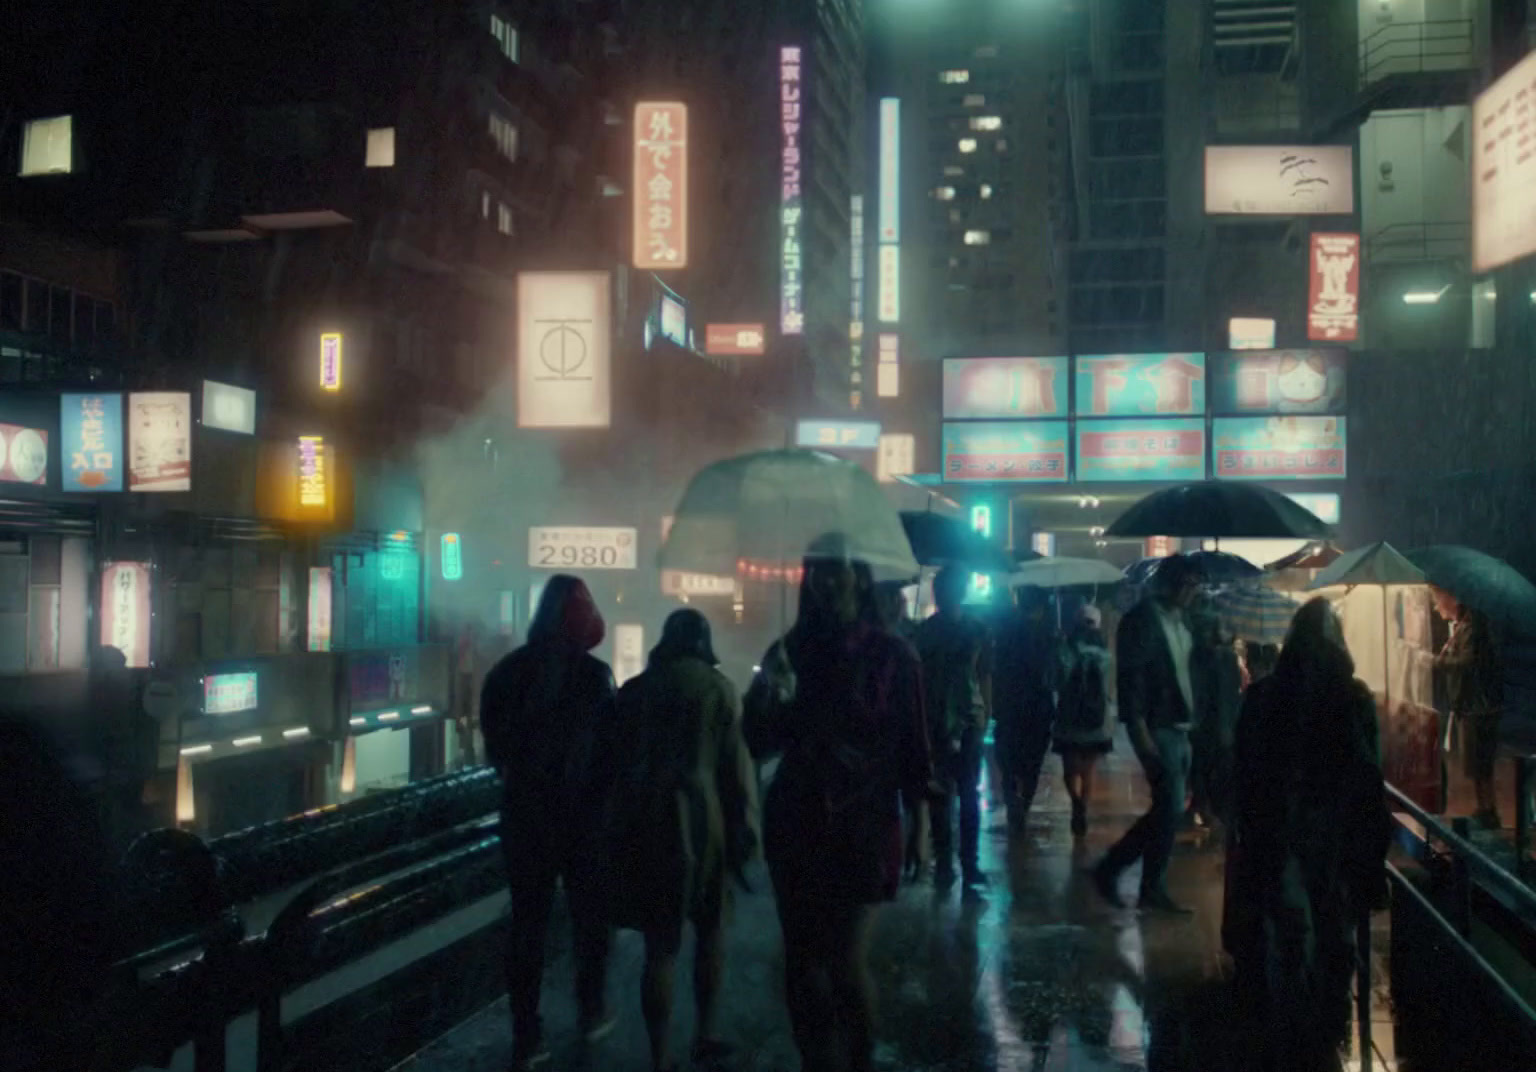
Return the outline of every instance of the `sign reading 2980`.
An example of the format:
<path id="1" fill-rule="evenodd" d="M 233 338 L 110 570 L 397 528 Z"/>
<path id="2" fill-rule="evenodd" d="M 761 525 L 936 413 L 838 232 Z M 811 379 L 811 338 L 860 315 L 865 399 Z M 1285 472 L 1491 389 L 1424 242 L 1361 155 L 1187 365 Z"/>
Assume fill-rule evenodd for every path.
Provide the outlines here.
<path id="1" fill-rule="evenodd" d="M 628 527 L 531 527 L 529 531 L 529 567 L 550 569 L 595 569 L 632 570 L 637 568 L 637 529 Z"/>

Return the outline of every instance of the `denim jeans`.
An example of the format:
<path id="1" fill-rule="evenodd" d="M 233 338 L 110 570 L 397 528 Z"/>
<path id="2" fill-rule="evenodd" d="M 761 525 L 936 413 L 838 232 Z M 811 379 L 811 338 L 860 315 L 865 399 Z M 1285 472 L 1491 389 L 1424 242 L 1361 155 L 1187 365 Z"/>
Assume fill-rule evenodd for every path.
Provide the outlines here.
<path id="1" fill-rule="evenodd" d="M 1140 886 L 1143 892 L 1165 892 L 1166 873 L 1184 808 L 1192 761 L 1192 751 L 1188 731 L 1168 728 L 1151 730 L 1151 734 L 1162 764 L 1162 776 L 1151 782 L 1152 806 L 1110 850 L 1105 859 L 1105 869 L 1118 874 L 1139 859 L 1144 863 Z"/>
<path id="2" fill-rule="evenodd" d="M 931 803 L 931 836 L 936 871 L 940 874 L 954 873 L 956 868 L 955 823 L 958 817 L 959 835 L 958 855 L 959 873 L 968 878 L 979 871 L 980 796 L 978 787 L 982 762 L 982 733 L 968 728 L 962 736 L 959 749 L 936 758 L 935 765 L 943 777 L 954 780 L 954 789 L 943 801 L 936 800 Z"/>

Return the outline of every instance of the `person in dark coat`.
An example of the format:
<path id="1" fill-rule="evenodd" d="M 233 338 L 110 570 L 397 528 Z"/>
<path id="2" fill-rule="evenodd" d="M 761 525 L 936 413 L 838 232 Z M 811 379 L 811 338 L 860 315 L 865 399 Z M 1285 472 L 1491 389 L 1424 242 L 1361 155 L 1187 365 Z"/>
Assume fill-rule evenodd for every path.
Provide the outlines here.
<path id="1" fill-rule="evenodd" d="M 1236 725 L 1243 698 L 1243 669 L 1232 638 L 1213 609 L 1204 608 L 1189 615 L 1194 645 L 1190 660 L 1196 699 L 1196 710 L 1192 732 L 1191 816 L 1207 826 L 1230 821 L 1232 758 Z"/>
<path id="2" fill-rule="evenodd" d="M 997 722 L 996 747 L 1005 787 L 1005 801 L 1010 829 L 1021 833 L 1038 787 L 1043 764 L 1051 746 L 1062 660 L 1061 639 L 1050 617 L 1050 596 L 1045 590 L 1026 586 L 1018 591 L 1018 610 L 999 630 L 992 703 Z"/>
<path id="3" fill-rule="evenodd" d="M 1237 729 L 1235 843 L 1229 907 L 1239 918 L 1224 921 L 1224 938 L 1238 970 L 1238 981 L 1259 998 L 1269 1032 L 1265 1049 L 1268 1069 L 1298 1072 L 1338 1068 L 1338 1047 L 1348 1036 L 1356 922 L 1382 897 L 1390 824 L 1380 763 L 1375 703 L 1369 688 L 1356 677 L 1338 618 L 1321 596 L 1298 611 L 1273 675 L 1250 686 Z"/>
<path id="4" fill-rule="evenodd" d="M 655 1070 L 672 1069 L 668 1041 L 675 967 L 686 922 L 692 922 L 697 936 L 693 980 L 696 1011 L 695 1065 L 719 1059 L 729 1051 L 714 1035 L 714 1013 L 722 975 L 730 874 L 739 876 L 757 848 L 756 772 L 741 735 L 739 698 L 730 683 L 717 669 L 708 620 L 696 610 L 682 609 L 667 618 L 661 639 L 650 655 L 648 669 L 623 687 L 619 694 L 623 766 L 616 796 L 617 923 L 645 934 L 646 955 L 642 999 Z"/>
<path id="5" fill-rule="evenodd" d="M 618 753 L 614 679 L 608 665 L 590 654 L 606 634 L 603 619 L 585 583 L 562 573 L 547 582 L 525 645 L 500 660 L 487 676 L 482 689 L 480 716 L 488 757 L 502 777 L 501 840 L 507 868 L 512 920 L 508 960 L 508 987 L 514 1034 L 514 1067 L 528 1068 L 548 1060 L 538 1011 L 546 943 L 556 882 L 564 884 L 573 927 L 579 1016 L 584 1033 L 593 1041 L 613 1026 L 603 1001 L 609 932 L 603 861 L 607 811 Z"/>
<path id="6" fill-rule="evenodd" d="M 1451 635 L 1434 661 L 1434 668 L 1445 675 L 1452 717 L 1458 721 L 1463 735 L 1464 776 L 1474 783 L 1476 804 L 1475 821 L 1488 830 L 1501 828 L 1494 786 L 1494 772 L 1503 702 L 1502 672 L 1486 616 L 1461 603 L 1446 590 L 1431 587 L 1437 611 L 1450 625 Z"/>
<path id="7" fill-rule="evenodd" d="M 1075 838 L 1083 838 L 1088 831 L 1087 806 L 1092 794 L 1094 768 L 1101 757 L 1111 750 L 1109 683 L 1113 675 L 1113 663 L 1103 635 L 1101 611 L 1090 604 L 1082 608 L 1076 624 L 1068 638 L 1064 654 L 1065 669 L 1053 737 L 1053 750 L 1062 757 L 1064 781 L 1071 804 L 1071 830 Z"/>
<path id="8" fill-rule="evenodd" d="M 749 745 L 757 758 L 782 757 L 764 801 L 764 842 L 784 939 L 786 998 L 796 1041 L 806 1072 L 834 1069 L 867 1072 L 873 1067 L 873 1019 L 866 950 L 872 907 L 896 897 L 902 866 L 901 796 L 934 792 L 919 661 L 910 646 L 879 625 L 868 567 L 850 556 L 846 538 L 833 534 L 818 539 L 807 552 L 797 620 L 786 636 L 770 648 L 746 697 L 744 726 Z"/>

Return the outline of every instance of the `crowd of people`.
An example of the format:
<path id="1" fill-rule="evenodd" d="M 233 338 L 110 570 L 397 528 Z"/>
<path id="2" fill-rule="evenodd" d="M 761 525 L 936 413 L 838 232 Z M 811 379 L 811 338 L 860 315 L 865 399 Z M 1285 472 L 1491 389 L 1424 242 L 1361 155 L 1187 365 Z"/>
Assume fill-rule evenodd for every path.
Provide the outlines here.
<path id="1" fill-rule="evenodd" d="M 934 578 L 935 614 L 918 624 L 907 619 L 898 586 L 879 584 L 836 533 L 807 550 L 797 620 L 768 650 L 742 699 L 718 670 L 707 620 L 691 608 L 673 612 L 644 672 L 618 690 L 608 668 L 590 653 L 603 639 L 603 620 L 583 582 L 567 575 L 549 581 L 526 643 L 491 669 L 482 690 L 481 719 L 488 755 L 506 780 L 503 834 L 511 891 L 509 978 L 516 1067 L 531 1068 L 549 1057 L 537 1008 L 554 884 L 563 880 L 573 922 L 581 1029 L 593 1041 L 613 1027 L 603 985 L 610 929 L 623 926 L 645 935 L 642 1005 L 656 1070 L 675 1067 L 668 1044 L 675 964 L 686 923 L 695 929 L 696 1062 L 729 1055 L 715 1020 L 730 899 L 759 850 L 766 859 L 783 936 L 786 1005 L 806 1070 L 873 1068 L 874 1026 L 865 960 L 872 911 L 930 868 L 935 888 L 978 893 L 989 884 L 979 858 L 982 771 L 994 760 L 993 788 L 1014 832 L 1022 830 L 1049 751 L 1060 754 L 1074 838 L 1087 834 L 1095 763 L 1113 746 L 1116 713 L 1149 785 L 1151 806 L 1090 872 L 1105 900 L 1124 907 L 1120 878 L 1139 862 L 1139 908 L 1183 915 L 1165 880 L 1180 825 L 1193 822 L 1223 832 L 1230 856 L 1225 938 L 1242 992 L 1259 1006 L 1279 1068 L 1326 1068 L 1346 1035 L 1355 920 L 1380 896 L 1388 827 L 1372 695 L 1357 678 L 1335 612 L 1320 598 L 1302 607 L 1271 671 L 1257 677 L 1218 618 L 1199 602 L 1199 579 L 1189 559 L 1174 555 L 1158 570 L 1151 593 L 1121 618 L 1110 645 L 1098 607 L 1081 606 L 1062 629 L 1045 593 L 1024 590 L 1013 615 L 989 625 L 965 605 L 969 574 L 949 567 Z M 772 768 L 759 820 L 759 772 Z"/>

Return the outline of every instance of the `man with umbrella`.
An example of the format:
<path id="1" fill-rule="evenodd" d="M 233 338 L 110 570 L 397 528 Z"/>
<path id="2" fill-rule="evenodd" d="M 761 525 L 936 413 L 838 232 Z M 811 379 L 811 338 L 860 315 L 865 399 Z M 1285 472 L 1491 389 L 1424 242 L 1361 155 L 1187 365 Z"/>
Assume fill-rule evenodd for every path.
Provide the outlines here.
<path id="1" fill-rule="evenodd" d="M 1474 783 L 1476 806 L 1474 820 L 1486 829 L 1497 830 L 1501 825 L 1496 805 L 1494 770 L 1502 705 L 1502 675 L 1486 616 L 1461 603 L 1450 591 L 1431 585 L 1436 610 L 1450 625 L 1450 637 L 1434 661 L 1434 668 L 1444 674 L 1453 718 L 1459 719 L 1463 728 L 1465 773 Z"/>
<path id="2" fill-rule="evenodd" d="M 1189 912 L 1173 900 L 1166 889 L 1166 873 L 1184 804 L 1192 760 L 1190 737 L 1196 706 L 1190 663 L 1194 643 L 1184 613 L 1198 591 L 1198 574 L 1183 555 L 1170 556 L 1156 572 L 1152 594 L 1124 615 L 1117 632 L 1119 710 L 1131 743 L 1144 768 L 1152 792 L 1152 807 L 1105 856 L 1092 872 L 1096 888 L 1111 904 L 1122 905 L 1117 883 L 1122 873 L 1138 859 L 1142 861 L 1140 907 L 1180 914 Z"/>

